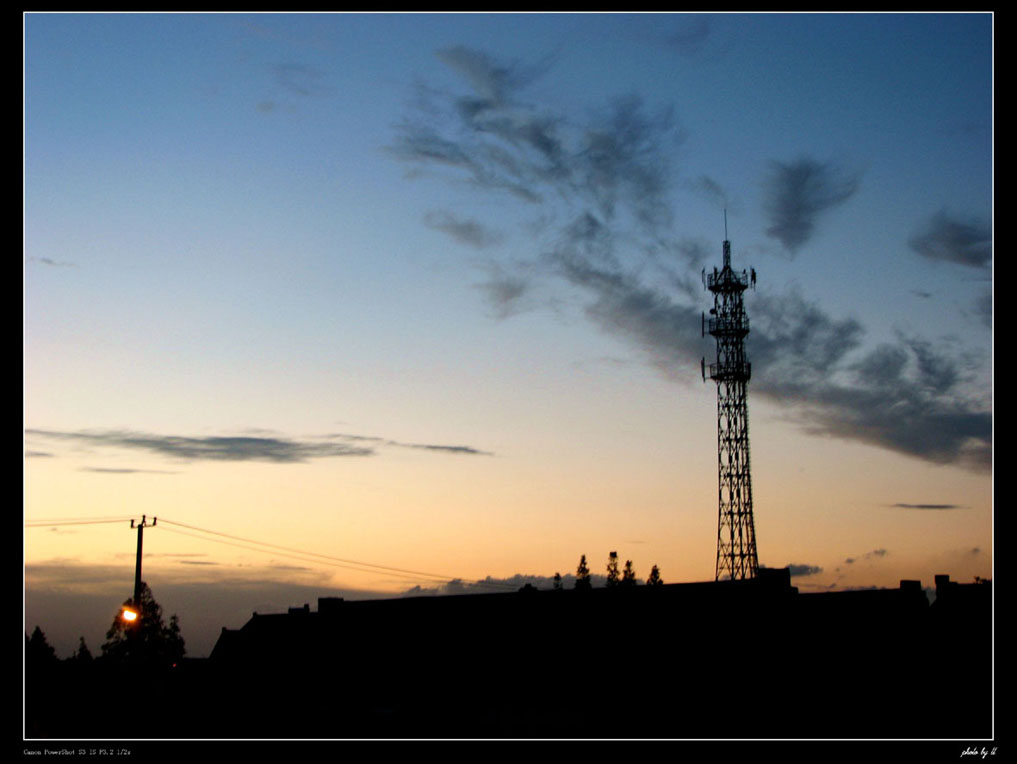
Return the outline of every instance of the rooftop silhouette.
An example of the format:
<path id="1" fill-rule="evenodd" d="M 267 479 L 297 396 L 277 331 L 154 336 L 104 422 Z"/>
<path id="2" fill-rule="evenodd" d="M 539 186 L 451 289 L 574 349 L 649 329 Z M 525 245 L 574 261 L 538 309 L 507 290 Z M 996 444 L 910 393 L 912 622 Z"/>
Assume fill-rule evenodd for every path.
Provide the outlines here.
<path id="1" fill-rule="evenodd" d="M 526 586 L 518 592 L 357 601 L 326 597 L 279 613 L 255 613 L 241 629 L 224 629 L 210 657 L 147 672 L 143 719 L 107 713 L 87 699 L 115 691 L 128 669 L 68 663 L 63 672 L 47 668 L 44 688 L 32 695 L 31 720 L 39 736 L 234 738 L 664 738 L 668 739 L 929 738 L 986 739 L 992 736 L 991 581 L 962 584 L 938 576 L 932 605 L 918 581 L 901 581 L 899 588 L 804 594 L 791 585 L 789 569 L 761 569 L 755 579 L 605 588 L 541 590 Z M 733 624 L 753 624 L 749 639 L 740 639 Z M 730 660 L 735 648 L 745 651 L 745 660 Z M 29 687 L 39 672 L 30 670 Z"/>

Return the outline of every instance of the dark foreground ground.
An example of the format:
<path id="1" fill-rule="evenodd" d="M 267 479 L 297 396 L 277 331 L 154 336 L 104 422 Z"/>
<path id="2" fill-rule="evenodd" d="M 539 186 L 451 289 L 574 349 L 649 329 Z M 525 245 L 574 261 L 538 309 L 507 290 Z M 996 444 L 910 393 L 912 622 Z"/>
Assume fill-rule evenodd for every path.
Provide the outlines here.
<path id="1" fill-rule="evenodd" d="M 991 589 L 989 584 L 945 587 L 932 608 L 919 588 L 804 596 L 779 579 L 776 584 L 678 585 L 617 590 L 537 592 L 355 603 L 321 599 L 317 612 L 301 608 L 285 614 L 256 616 L 242 629 L 224 633 L 211 657 L 164 668 L 60 662 L 45 670 L 26 670 L 26 739 L 373 739 L 378 738 L 725 739 L 848 739 L 991 740 L 993 673 Z"/>

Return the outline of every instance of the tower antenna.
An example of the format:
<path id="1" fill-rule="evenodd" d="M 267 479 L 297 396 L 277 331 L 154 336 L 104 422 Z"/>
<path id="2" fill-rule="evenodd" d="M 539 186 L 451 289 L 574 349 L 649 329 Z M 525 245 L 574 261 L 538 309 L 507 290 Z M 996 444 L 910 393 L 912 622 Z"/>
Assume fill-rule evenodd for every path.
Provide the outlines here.
<path id="1" fill-rule="evenodd" d="M 730 267 L 730 243 L 727 239 L 727 225 L 725 208 L 725 240 L 723 244 L 723 268 L 706 275 L 706 287 L 714 294 L 714 304 L 708 324 L 708 331 L 717 341 L 717 360 L 704 369 L 717 384 L 718 396 L 718 533 L 716 567 L 716 580 L 756 578 L 758 565 L 753 513 L 747 407 L 747 384 L 751 376 L 751 366 L 746 357 L 744 341 L 749 331 L 749 322 L 744 310 L 743 293 L 749 286 L 749 276 L 744 272 L 738 274 Z"/>

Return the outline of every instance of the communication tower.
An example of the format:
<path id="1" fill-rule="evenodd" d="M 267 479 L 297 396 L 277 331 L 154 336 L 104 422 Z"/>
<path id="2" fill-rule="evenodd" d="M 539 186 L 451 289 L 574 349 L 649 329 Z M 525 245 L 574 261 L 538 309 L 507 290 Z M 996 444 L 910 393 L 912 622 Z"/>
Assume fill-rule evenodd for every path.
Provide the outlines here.
<path id="1" fill-rule="evenodd" d="M 703 337 L 707 332 L 716 339 L 717 354 L 715 363 L 701 363 L 704 382 L 707 376 L 718 384 L 718 477 L 719 507 L 716 578 L 747 579 L 756 577 L 758 566 L 752 499 L 747 400 L 747 384 L 751 375 L 751 366 L 746 357 L 744 341 L 749 331 L 749 322 L 744 309 L 743 294 L 748 287 L 755 287 L 756 271 L 736 273 L 730 265 L 730 243 L 727 238 L 725 213 L 725 240 L 723 244 L 723 267 L 703 274 L 704 287 L 714 294 L 714 307 L 710 309 L 710 319 L 703 318 Z"/>

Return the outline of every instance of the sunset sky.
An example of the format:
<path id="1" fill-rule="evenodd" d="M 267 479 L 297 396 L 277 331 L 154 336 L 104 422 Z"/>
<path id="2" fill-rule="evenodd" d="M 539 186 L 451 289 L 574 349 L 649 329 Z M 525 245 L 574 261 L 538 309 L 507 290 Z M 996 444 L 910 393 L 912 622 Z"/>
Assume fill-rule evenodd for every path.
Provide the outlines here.
<path id="1" fill-rule="evenodd" d="M 362 597 L 459 588 L 445 583 L 573 574 L 582 553 L 600 574 L 613 550 L 644 580 L 655 563 L 668 583 L 713 579 L 717 528 L 716 386 L 699 375 L 715 350 L 699 322 L 712 303 L 700 273 L 720 263 L 726 217 L 734 267 L 757 269 L 757 289 L 747 293 L 751 456 L 759 564 L 789 566 L 801 592 L 846 588 L 992 576 L 993 17 L 989 14 L 546 14 L 178 14 L 29 14 L 24 17 L 24 529 L 26 631 L 40 625 L 63 657 L 84 637 L 95 654 L 118 605 L 132 594 L 136 537 L 130 518 L 160 518 L 145 534 L 145 578 L 167 614 L 177 612 L 190 655 L 207 655 L 220 628 L 326 596 Z"/>

